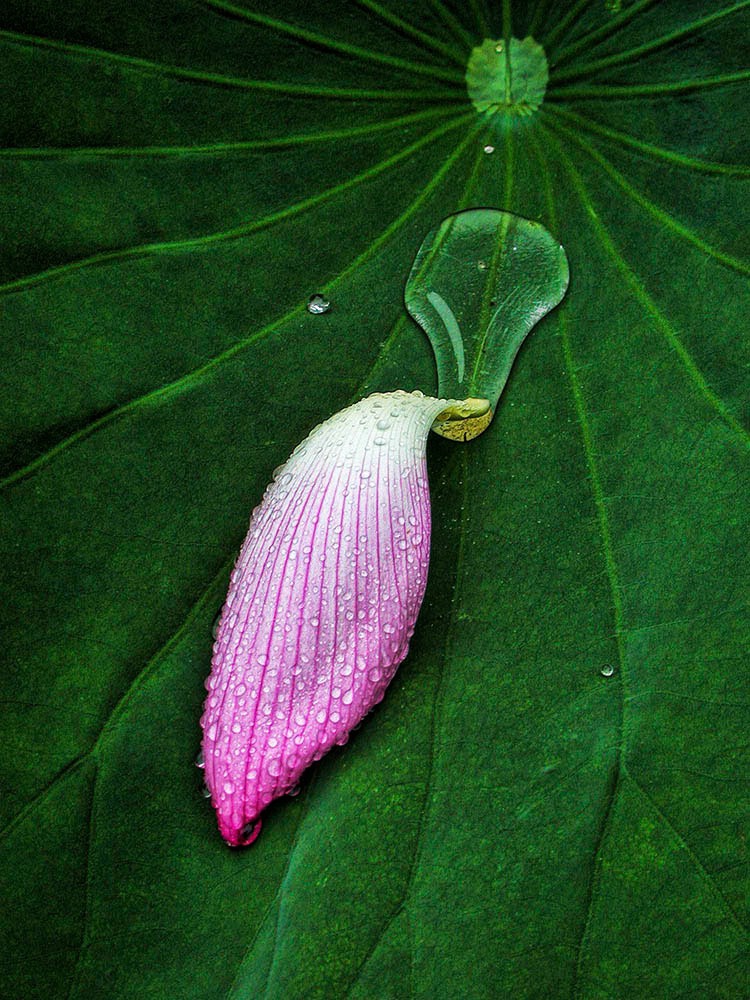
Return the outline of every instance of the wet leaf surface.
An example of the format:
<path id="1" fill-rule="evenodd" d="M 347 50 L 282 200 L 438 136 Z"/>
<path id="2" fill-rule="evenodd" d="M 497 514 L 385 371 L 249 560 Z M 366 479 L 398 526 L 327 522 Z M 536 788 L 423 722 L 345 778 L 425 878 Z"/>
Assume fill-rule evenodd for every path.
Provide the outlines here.
<path id="1" fill-rule="evenodd" d="M 0 375 L 4 579 L 3 982 L 9 996 L 90 998 L 421 997 L 732 998 L 746 996 L 746 709 L 742 700 L 747 631 L 748 269 L 747 1 L 495 4 L 178 0 L 121 4 L 8 0 L 0 16 L 4 363 Z M 539 324 L 520 352 L 490 430 L 466 446 L 435 439 L 430 450 L 434 527 L 430 584 L 410 653 L 383 702 L 349 741 L 305 775 L 300 795 L 272 806 L 257 844 L 235 853 L 221 843 L 194 764 L 214 620 L 249 514 L 274 470 L 313 425 L 370 389 L 435 389 L 430 343 L 403 310 L 403 285 L 423 236 L 449 214 L 467 207 L 501 208 L 540 222 L 566 246 L 572 280 L 565 301 Z M 472 47 L 509 35 L 534 37 L 546 50 L 550 77 L 541 110 L 526 117 L 480 117 L 469 102 L 463 75 Z M 324 315 L 307 311 L 313 294 L 332 303 Z"/>

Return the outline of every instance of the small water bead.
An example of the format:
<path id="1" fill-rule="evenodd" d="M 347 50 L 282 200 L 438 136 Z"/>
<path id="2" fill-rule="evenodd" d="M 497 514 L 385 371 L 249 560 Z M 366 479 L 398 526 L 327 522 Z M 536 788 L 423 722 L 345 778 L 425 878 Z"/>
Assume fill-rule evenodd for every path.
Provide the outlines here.
<path id="1" fill-rule="evenodd" d="M 203 749 L 201 748 L 198 753 L 195 760 L 195 766 L 199 768 L 205 768 L 205 762 Z"/>
<path id="2" fill-rule="evenodd" d="M 606 677 L 610 677 L 614 675 L 615 671 L 614 665 L 610 664 L 606 664 L 600 668 L 600 672 L 601 676 Z"/>
<path id="3" fill-rule="evenodd" d="M 328 718 L 327 711 L 322 709 L 316 714 L 316 721 L 320 724 L 324 724 Z"/>
<path id="4" fill-rule="evenodd" d="M 212 798 L 212 793 L 207 784 L 203 784 L 201 792 L 203 798 L 208 799 Z"/>
<path id="5" fill-rule="evenodd" d="M 373 440 L 374 445 L 378 446 L 382 446 L 386 445 L 387 441 L 386 439 L 381 437 L 378 437 Z"/>
<path id="6" fill-rule="evenodd" d="M 278 759 L 273 759 L 268 761 L 266 765 L 269 775 L 273 777 L 277 777 L 281 772 L 281 761 Z"/>
<path id="7" fill-rule="evenodd" d="M 390 420 L 385 418 L 378 420 L 376 425 L 377 429 L 381 431 L 385 431 L 389 429 L 391 425 Z"/>
<path id="8" fill-rule="evenodd" d="M 495 147 L 489 144 L 488 144 L 484 146 L 484 153 L 488 155 L 489 155 L 495 152 Z"/>
<path id="9" fill-rule="evenodd" d="M 354 693 L 352 689 L 349 689 L 342 694 L 341 699 L 342 704 L 346 705 L 350 705 L 353 701 L 354 697 Z"/>
<path id="10" fill-rule="evenodd" d="M 235 789 L 235 785 L 230 781 L 224 782 L 223 788 L 224 792 L 228 795 L 234 794 Z"/>
<path id="11" fill-rule="evenodd" d="M 488 265 L 486 261 L 480 260 L 477 265 L 478 269 L 481 271 L 483 271 L 487 269 Z"/>
<path id="12" fill-rule="evenodd" d="M 260 824 L 259 821 L 255 820 L 244 825 L 240 831 L 239 836 L 240 841 L 242 844 L 246 844 L 253 840 L 256 834 L 256 832 Z"/>
<path id="13" fill-rule="evenodd" d="M 329 312 L 331 308 L 331 303 L 322 294 L 316 293 L 309 298 L 307 305 L 307 310 L 310 314 L 319 315 Z"/>
<path id="14" fill-rule="evenodd" d="M 213 620 L 211 632 L 213 640 L 217 638 L 221 621 L 223 609 L 220 609 Z"/>
<path id="15" fill-rule="evenodd" d="M 499 54 L 503 52 L 504 45 L 503 41 L 499 41 L 495 44 L 494 48 L 495 52 Z"/>

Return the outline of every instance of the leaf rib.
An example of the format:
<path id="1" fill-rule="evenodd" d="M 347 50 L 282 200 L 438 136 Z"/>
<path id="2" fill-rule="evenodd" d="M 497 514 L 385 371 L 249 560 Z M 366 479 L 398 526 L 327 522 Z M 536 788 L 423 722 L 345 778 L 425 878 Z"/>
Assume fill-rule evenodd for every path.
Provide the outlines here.
<path id="1" fill-rule="evenodd" d="M 579 86 L 567 86 L 557 87 L 551 78 L 546 97 L 551 100 L 592 100 L 603 99 L 630 100 L 642 97 L 662 97 L 688 93 L 705 89 L 729 85 L 750 79 L 750 69 L 708 77 L 664 83 L 621 85 Z"/>
<path id="2" fill-rule="evenodd" d="M 456 89 L 442 90 L 433 89 L 422 91 L 406 89 L 393 90 L 323 87 L 234 77 L 159 63 L 141 57 L 129 56 L 79 44 L 3 30 L 0 30 L 0 40 L 21 46 L 47 49 L 72 55 L 113 62 L 131 69 L 185 81 L 228 89 L 252 90 L 279 93 L 284 95 L 330 99 L 361 100 L 433 100 L 456 97 Z"/>
<path id="3" fill-rule="evenodd" d="M 656 325 L 682 363 L 686 373 L 700 394 L 738 436 L 746 446 L 750 446 L 750 434 L 731 412 L 727 406 L 711 388 L 697 365 L 672 326 L 656 305 L 624 258 L 601 222 L 586 192 L 579 174 L 550 129 L 548 134 L 557 147 L 561 158 L 571 178 L 588 217 L 604 248 L 626 283 L 633 291 L 640 304 L 652 317 Z"/>
<path id="4" fill-rule="evenodd" d="M 560 37 L 564 38 L 566 33 L 574 26 L 580 15 L 590 3 L 590 0 L 578 0 L 578 2 L 560 19 L 552 30 L 544 37 L 545 48 L 548 58 L 554 50 L 554 44 Z M 533 34 L 531 28 L 529 33 Z"/>
<path id="5" fill-rule="evenodd" d="M 667 828 L 672 836 L 687 855 L 700 875 L 703 882 L 707 884 L 723 910 L 734 925 L 747 937 L 748 929 L 742 921 L 732 906 L 718 887 L 708 871 L 669 817 L 646 790 L 629 768 L 624 768 L 627 777 L 641 796 Z"/>
<path id="6" fill-rule="evenodd" d="M 642 13 L 657 2 L 657 0 L 638 0 L 607 23 L 586 33 L 561 51 L 553 62 L 555 66 L 567 61 L 583 49 L 594 47 L 601 41 L 614 36 L 635 17 Z"/>
<path id="7" fill-rule="evenodd" d="M 622 593 L 605 496 L 600 474 L 593 436 L 582 388 L 576 372 L 565 309 L 559 312 L 559 326 L 564 368 L 569 382 L 575 411 L 580 430 L 583 448 L 599 530 L 610 596 L 618 662 L 618 734 L 611 774 L 607 789 L 603 816 L 597 835 L 578 947 L 572 997 L 578 997 L 585 951 L 601 874 L 601 859 L 606 849 L 620 787 L 625 754 L 626 708 L 628 702 L 627 671 L 624 636 L 625 626 Z M 548 166 L 534 137 L 535 150 L 543 175 L 551 225 L 556 231 L 557 223 L 553 191 Z"/>
<path id="8" fill-rule="evenodd" d="M 651 41 L 566 71 L 554 73 L 554 79 L 559 82 L 593 75 L 601 70 L 635 62 L 642 57 L 669 46 L 682 39 L 689 36 L 714 23 L 749 6 L 750 0 L 738 0 L 740 1 L 724 9 L 705 16 L 690 24 Z"/>
<path id="9" fill-rule="evenodd" d="M 455 71 L 443 69 L 439 67 L 415 62 L 368 49 L 329 37 L 320 33 L 237 5 L 226 0 L 196 0 L 200 5 L 217 13 L 223 14 L 258 25 L 306 44 L 342 55 L 350 56 L 358 60 L 375 62 L 411 73 L 454 83 L 463 82 L 463 77 Z"/>
<path id="10" fill-rule="evenodd" d="M 468 31 L 444 4 L 441 0 L 428 0 L 432 8 L 443 21 L 449 29 L 455 33 L 461 40 L 467 49 L 471 49 L 475 44 L 475 40 Z"/>
<path id="11" fill-rule="evenodd" d="M 722 265 L 743 275 L 750 276 L 750 265 L 740 259 L 716 249 L 666 211 L 658 206 L 629 183 L 623 175 L 610 163 L 608 159 L 567 125 L 557 122 L 551 122 L 547 125 L 577 143 L 624 192 L 630 200 L 663 225 Z"/>
<path id="12" fill-rule="evenodd" d="M 456 109 L 449 104 L 360 126 L 310 133 L 302 133 L 268 139 L 188 145 L 156 145 L 136 147 L 111 146 L 107 147 L 10 147 L 0 148 L 0 158 L 53 159 L 97 157 L 113 158 L 164 157 L 176 157 L 230 155 L 237 153 L 271 151 L 293 147 L 348 139 L 393 130 L 420 122 L 455 114 Z"/>
<path id="13" fill-rule="evenodd" d="M 689 156 L 646 142 L 602 124 L 588 117 L 577 113 L 558 104 L 546 104 L 542 111 L 567 119 L 579 128 L 584 128 L 593 133 L 628 148 L 634 149 L 654 159 L 660 159 L 676 166 L 710 174 L 722 174 L 744 178 L 750 178 L 750 167 L 739 164 L 725 164 Z"/>
<path id="14" fill-rule="evenodd" d="M 24 466 L 16 470 L 0 481 L 0 490 L 29 476 L 68 448 L 130 412 L 144 405 L 158 402 L 182 391 L 205 376 L 209 371 L 240 353 L 254 343 L 272 334 L 287 321 L 306 308 L 301 303 L 258 331 L 241 340 L 195 369 L 165 385 L 118 406 L 61 441 Z M 440 183 L 455 164 L 479 128 L 477 124 L 446 159 L 441 167 L 400 216 L 395 220 L 353 261 L 336 277 L 326 284 L 321 291 L 327 293 L 370 257 L 407 222 Z"/>
<path id="15" fill-rule="evenodd" d="M 68 996 L 68 1000 L 71 1000 L 79 981 L 82 959 L 87 947 L 91 905 L 91 847 L 93 842 L 95 817 L 95 798 L 97 785 L 98 767 L 95 766 L 92 779 L 89 808 L 89 819 L 86 838 L 86 872 L 84 892 L 84 909 L 81 934 L 75 966 L 71 980 Z"/>
<path id="16" fill-rule="evenodd" d="M 466 57 L 462 54 L 457 52 L 452 46 L 445 43 L 394 14 L 375 0 L 355 0 L 357 5 L 367 10 L 382 21 L 398 31 L 408 38 L 413 39 L 441 54 L 460 66 L 462 70 L 465 69 Z"/>
<path id="17" fill-rule="evenodd" d="M 241 239 L 291 218 L 331 199 L 358 185 L 367 181 L 392 168 L 436 139 L 458 127 L 474 117 L 473 112 L 451 117 L 447 123 L 427 133 L 419 139 L 371 167 L 315 195 L 249 223 L 205 235 L 178 240 L 142 244 L 137 246 L 117 250 L 103 251 L 84 258 L 48 268 L 42 271 L 0 285 L 0 295 L 12 294 L 46 281 L 80 270 L 113 262 L 172 252 L 187 252 L 226 241 Z"/>

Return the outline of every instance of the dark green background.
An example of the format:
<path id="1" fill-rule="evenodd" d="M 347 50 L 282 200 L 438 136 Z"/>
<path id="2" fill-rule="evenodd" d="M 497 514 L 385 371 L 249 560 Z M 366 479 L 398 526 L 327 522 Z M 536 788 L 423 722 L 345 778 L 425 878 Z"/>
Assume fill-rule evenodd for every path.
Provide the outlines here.
<path id="1" fill-rule="evenodd" d="M 744 998 L 746 994 L 746 747 L 748 358 L 750 1 L 684 0 L 511 4 L 305 0 L 128 0 L 5 0 L 0 17 L 2 416 L 3 695 L 3 990 L 12 998 L 532 998 Z M 214 619 L 250 512 L 274 469 L 314 424 L 370 389 L 435 389 L 428 341 L 403 313 L 402 288 L 422 236 L 448 214 L 468 205 L 506 208 L 542 221 L 566 246 L 572 271 L 568 297 L 523 346 L 491 430 L 470 445 L 430 444 L 435 538 L 429 590 L 410 654 L 384 701 L 345 747 L 310 771 L 300 796 L 272 806 L 256 846 L 232 853 L 220 840 L 193 763 Z M 471 46 L 504 31 L 531 33 L 547 48 L 552 74 L 545 104 L 534 118 L 482 125 L 467 100 L 462 74 Z M 303 306 L 313 291 L 332 299 L 331 314 L 311 317 Z"/>

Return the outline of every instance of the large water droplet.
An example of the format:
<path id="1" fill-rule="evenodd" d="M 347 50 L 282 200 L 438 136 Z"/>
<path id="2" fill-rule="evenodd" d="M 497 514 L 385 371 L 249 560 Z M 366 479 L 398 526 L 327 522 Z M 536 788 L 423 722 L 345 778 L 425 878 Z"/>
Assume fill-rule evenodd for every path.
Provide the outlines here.
<path id="1" fill-rule="evenodd" d="M 329 312 L 331 308 L 331 303 L 322 294 L 316 293 L 311 296 L 307 304 L 307 311 L 315 316 Z"/>
<path id="2" fill-rule="evenodd" d="M 600 674 L 605 677 L 610 677 L 614 675 L 615 669 L 614 665 L 610 664 L 604 664 L 600 670 Z"/>

